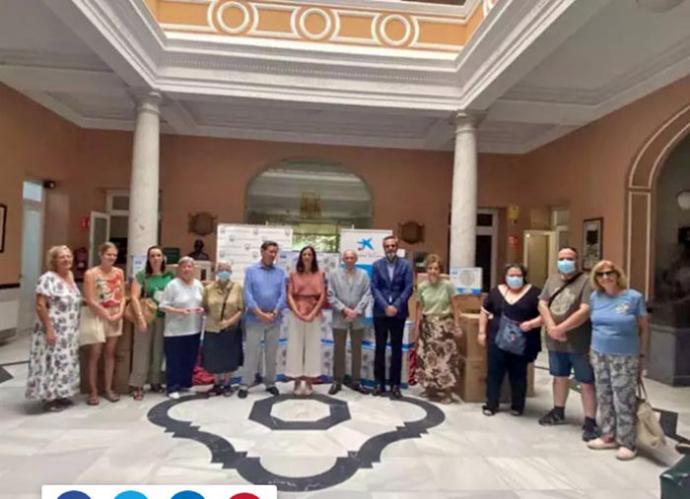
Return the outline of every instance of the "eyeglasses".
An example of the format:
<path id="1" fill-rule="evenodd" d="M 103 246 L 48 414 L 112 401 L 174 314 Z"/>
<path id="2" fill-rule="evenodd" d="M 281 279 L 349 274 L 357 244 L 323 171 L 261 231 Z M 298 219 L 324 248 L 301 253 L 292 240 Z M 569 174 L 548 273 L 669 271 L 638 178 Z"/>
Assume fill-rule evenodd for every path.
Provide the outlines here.
<path id="1" fill-rule="evenodd" d="M 619 274 L 616 271 L 612 270 L 608 271 L 595 272 L 596 277 L 615 277 Z"/>

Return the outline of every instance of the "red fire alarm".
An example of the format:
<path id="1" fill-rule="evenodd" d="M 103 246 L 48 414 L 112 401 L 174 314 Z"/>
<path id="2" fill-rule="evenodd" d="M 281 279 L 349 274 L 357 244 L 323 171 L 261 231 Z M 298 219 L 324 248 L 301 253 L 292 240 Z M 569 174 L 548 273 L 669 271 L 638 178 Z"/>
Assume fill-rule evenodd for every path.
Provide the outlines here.
<path id="1" fill-rule="evenodd" d="M 508 243 L 511 248 L 518 248 L 519 244 L 519 237 L 515 235 L 509 235 L 508 238 Z"/>
<path id="2" fill-rule="evenodd" d="M 88 216 L 82 216 L 80 220 L 80 228 L 83 230 L 89 230 L 90 228 L 90 217 Z"/>

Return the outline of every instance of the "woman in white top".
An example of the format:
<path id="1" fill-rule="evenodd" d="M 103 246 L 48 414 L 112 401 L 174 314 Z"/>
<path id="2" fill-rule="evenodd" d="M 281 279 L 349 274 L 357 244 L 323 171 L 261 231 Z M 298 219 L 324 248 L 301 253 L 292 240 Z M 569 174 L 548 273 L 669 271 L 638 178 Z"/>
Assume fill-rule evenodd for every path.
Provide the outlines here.
<path id="1" fill-rule="evenodd" d="M 188 390 L 192 385 L 192 376 L 199 349 L 203 314 L 204 310 L 202 306 L 203 287 L 200 281 L 194 278 L 194 260 L 190 257 L 182 257 L 178 263 L 177 277 L 166 286 L 159 307 L 165 314 L 164 341 L 164 347 L 166 363 L 166 389 L 169 397 L 175 399 L 180 397 L 180 391 Z"/>

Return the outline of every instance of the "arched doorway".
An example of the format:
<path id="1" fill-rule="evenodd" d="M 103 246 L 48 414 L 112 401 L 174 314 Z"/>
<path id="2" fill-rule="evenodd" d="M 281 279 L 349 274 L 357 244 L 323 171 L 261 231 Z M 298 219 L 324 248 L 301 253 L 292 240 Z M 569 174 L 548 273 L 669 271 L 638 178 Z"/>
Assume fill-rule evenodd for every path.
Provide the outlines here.
<path id="1" fill-rule="evenodd" d="M 338 236 L 340 227 L 370 228 L 372 223 L 372 198 L 368 187 L 362 179 L 338 164 L 315 160 L 287 160 L 263 171 L 249 184 L 246 199 L 245 222 L 253 224 L 291 225 L 294 229 L 293 242 L 294 249 L 298 249 L 308 243 L 314 245 L 318 251 L 338 252 Z"/>
<path id="2" fill-rule="evenodd" d="M 642 291 L 649 297 L 654 296 L 656 256 L 656 249 L 655 245 L 656 237 L 655 223 L 657 199 L 657 183 L 666 163 L 676 148 L 690 133 L 690 106 L 686 106 L 664 123 L 646 142 L 635 157 L 629 173 L 626 191 L 626 239 L 625 244 L 626 270 L 630 278 L 631 286 Z"/>

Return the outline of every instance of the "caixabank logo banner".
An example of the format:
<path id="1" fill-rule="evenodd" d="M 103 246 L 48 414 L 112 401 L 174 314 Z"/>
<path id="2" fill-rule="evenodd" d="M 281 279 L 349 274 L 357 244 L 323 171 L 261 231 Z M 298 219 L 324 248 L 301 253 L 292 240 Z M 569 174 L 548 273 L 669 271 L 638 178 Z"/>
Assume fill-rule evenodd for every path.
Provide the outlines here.
<path id="1" fill-rule="evenodd" d="M 125 486 L 103 485 L 61 486 L 47 485 L 42 487 L 42 499 L 277 499 L 277 488 L 273 486 L 229 486 L 215 485 L 211 486 L 157 485 Z"/>

